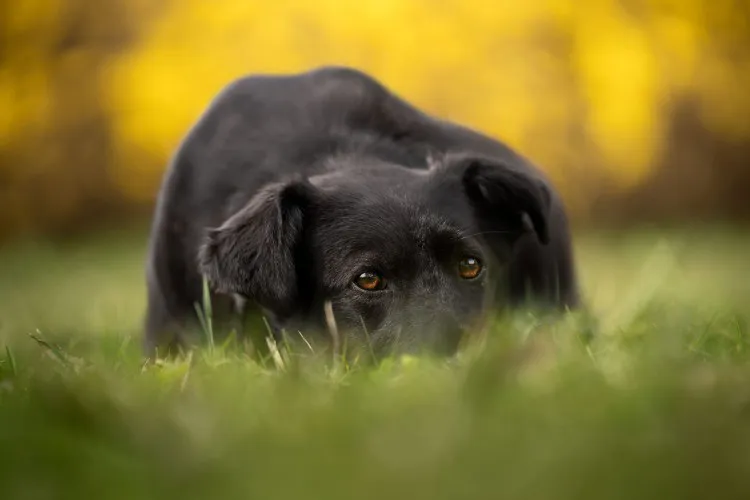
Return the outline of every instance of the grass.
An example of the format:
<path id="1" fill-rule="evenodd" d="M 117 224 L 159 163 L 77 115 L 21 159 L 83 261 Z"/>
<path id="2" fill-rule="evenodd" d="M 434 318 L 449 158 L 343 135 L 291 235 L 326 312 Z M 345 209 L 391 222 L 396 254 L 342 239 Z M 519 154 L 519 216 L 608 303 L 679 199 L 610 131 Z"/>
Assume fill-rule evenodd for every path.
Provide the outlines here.
<path id="1" fill-rule="evenodd" d="M 391 359 L 372 369 L 338 369 L 302 358 L 288 358 L 281 370 L 221 346 L 195 352 L 190 360 L 146 366 L 141 358 L 139 330 L 144 302 L 142 271 L 144 241 L 127 234 L 103 236 L 61 247 L 26 243 L 0 251 L 0 499 L 207 499 L 214 498 L 271 499 L 405 499 L 506 498 L 511 499 L 750 498 L 750 231 L 714 230 L 579 235 L 578 251 L 584 290 L 594 319 L 575 314 L 551 324 L 524 312 L 498 319 L 485 346 L 471 346 L 455 360 Z M 594 341 L 583 342 L 593 329 Z"/>

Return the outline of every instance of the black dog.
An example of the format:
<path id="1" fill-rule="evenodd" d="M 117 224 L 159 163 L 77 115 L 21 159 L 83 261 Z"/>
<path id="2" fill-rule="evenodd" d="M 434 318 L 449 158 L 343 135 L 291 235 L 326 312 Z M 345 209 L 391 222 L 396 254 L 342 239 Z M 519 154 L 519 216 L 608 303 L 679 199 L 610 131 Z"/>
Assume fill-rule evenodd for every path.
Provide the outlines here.
<path id="1" fill-rule="evenodd" d="M 349 68 L 329 67 L 295 75 L 246 77 L 231 84 L 217 97 L 180 146 L 163 181 L 152 230 L 148 266 L 147 349 L 186 344 L 201 296 L 203 274 L 209 279 L 214 304 L 234 298 L 238 307 L 249 302 L 269 317 L 276 335 L 282 329 L 321 332 L 326 323 L 325 306 L 328 300 L 342 337 L 369 341 L 377 351 L 396 346 L 404 350 L 427 349 L 443 353 L 454 353 L 464 332 L 472 328 L 485 310 L 531 302 L 549 308 L 575 308 L 579 301 L 568 223 L 562 202 L 547 180 L 523 158 L 500 142 L 456 124 L 430 117 L 396 96 L 371 77 Z M 215 304 L 217 320 L 229 314 Z"/>

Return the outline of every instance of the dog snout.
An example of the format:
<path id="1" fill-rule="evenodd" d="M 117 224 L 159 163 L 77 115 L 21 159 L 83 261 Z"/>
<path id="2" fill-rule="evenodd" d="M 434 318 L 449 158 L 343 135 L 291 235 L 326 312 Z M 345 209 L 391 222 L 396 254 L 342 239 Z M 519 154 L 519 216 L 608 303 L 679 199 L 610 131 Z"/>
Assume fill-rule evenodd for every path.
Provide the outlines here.
<path id="1" fill-rule="evenodd" d="M 456 319 L 449 315 L 440 315 L 431 326 L 432 331 L 433 349 L 436 354 L 450 356 L 457 352 L 466 331 Z"/>
<path id="2" fill-rule="evenodd" d="M 466 332 L 461 323 L 454 315 L 444 309 L 440 310 L 431 309 L 417 309 L 408 322 L 402 334 L 402 339 L 406 333 L 407 350 L 425 351 L 440 355 L 452 355 L 456 353 Z M 415 349 L 408 349 L 411 345 Z"/>

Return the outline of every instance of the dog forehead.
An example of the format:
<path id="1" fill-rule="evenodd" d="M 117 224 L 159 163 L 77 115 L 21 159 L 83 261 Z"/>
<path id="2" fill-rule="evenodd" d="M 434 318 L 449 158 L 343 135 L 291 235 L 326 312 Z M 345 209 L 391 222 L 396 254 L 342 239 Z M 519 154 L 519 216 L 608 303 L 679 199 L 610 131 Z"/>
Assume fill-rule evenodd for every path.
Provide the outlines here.
<path id="1" fill-rule="evenodd" d="M 345 286 L 354 274 L 368 268 L 375 269 L 392 277 L 411 280 L 422 274 L 432 272 L 437 268 L 437 255 L 435 251 L 441 235 L 455 241 L 458 237 L 458 231 L 440 218 L 418 206 L 396 198 L 387 198 L 363 203 L 353 202 L 339 205 L 336 212 L 328 215 L 316 232 L 315 252 L 321 259 L 323 276 L 326 283 L 338 286 Z"/>
<path id="2" fill-rule="evenodd" d="M 338 169 L 310 178 L 311 183 L 317 187 L 321 195 L 315 217 L 318 230 L 325 240 L 323 244 L 333 241 L 357 248 L 383 244 L 383 252 L 411 251 L 427 246 L 441 236 L 459 240 L 464 235 L 476 232 L 474 217 L 466 205 L 462 189 L 451 176 L 439 170 L 414 169 L 370 159 L 356 165 L 352 162 L 338 163 Z"/>
<path id="3" fill-rule="evenodd" d="M 337 240 L 350 242 L 351 244 L 380 242 L 384 244 L 393 243 L 404 245 L 422 245 L 432 236 L 439 233 L 456 233 L 460 232 L 445 219 L 432 211 L 418 200 L 398 193 L 381 193 L 377 195 L 372 194 L 361 196 L 355 192 L 338 192 L 329 197 L 328 203 L 324 204 L 319 211 L 318 225 L 321 231 Z"/>

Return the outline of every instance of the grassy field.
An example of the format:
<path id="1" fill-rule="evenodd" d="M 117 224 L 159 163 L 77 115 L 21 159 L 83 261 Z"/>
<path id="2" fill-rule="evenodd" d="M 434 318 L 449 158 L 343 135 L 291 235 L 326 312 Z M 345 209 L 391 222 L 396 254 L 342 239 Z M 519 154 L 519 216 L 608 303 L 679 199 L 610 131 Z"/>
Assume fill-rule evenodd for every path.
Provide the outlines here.
<path id="1" fill-rule="evenodd" d="M 711 229 L 668 233 L 580 234 L 577 244 L 584 290 L 594 318 L 572 315 L 552 324 L 524 312 L 497 321 L 485 346 L 472 346 L 451 362 L 419 359 L 388 360 L 377 368 L 348 370 L 295 358 L 280 367 L 255 362 L 236 350 L 197 351 L 190 362 L 145 366 L 141 360 L 139 329 L 144 303 L 142 262 L 145 242 L 128 234 L 113 234 L 59 247 L 27 243 L 0 250 L 0 499 L 312 499 L 498 499 L 626 499 L 750 498 L 750 231 Z"/>

